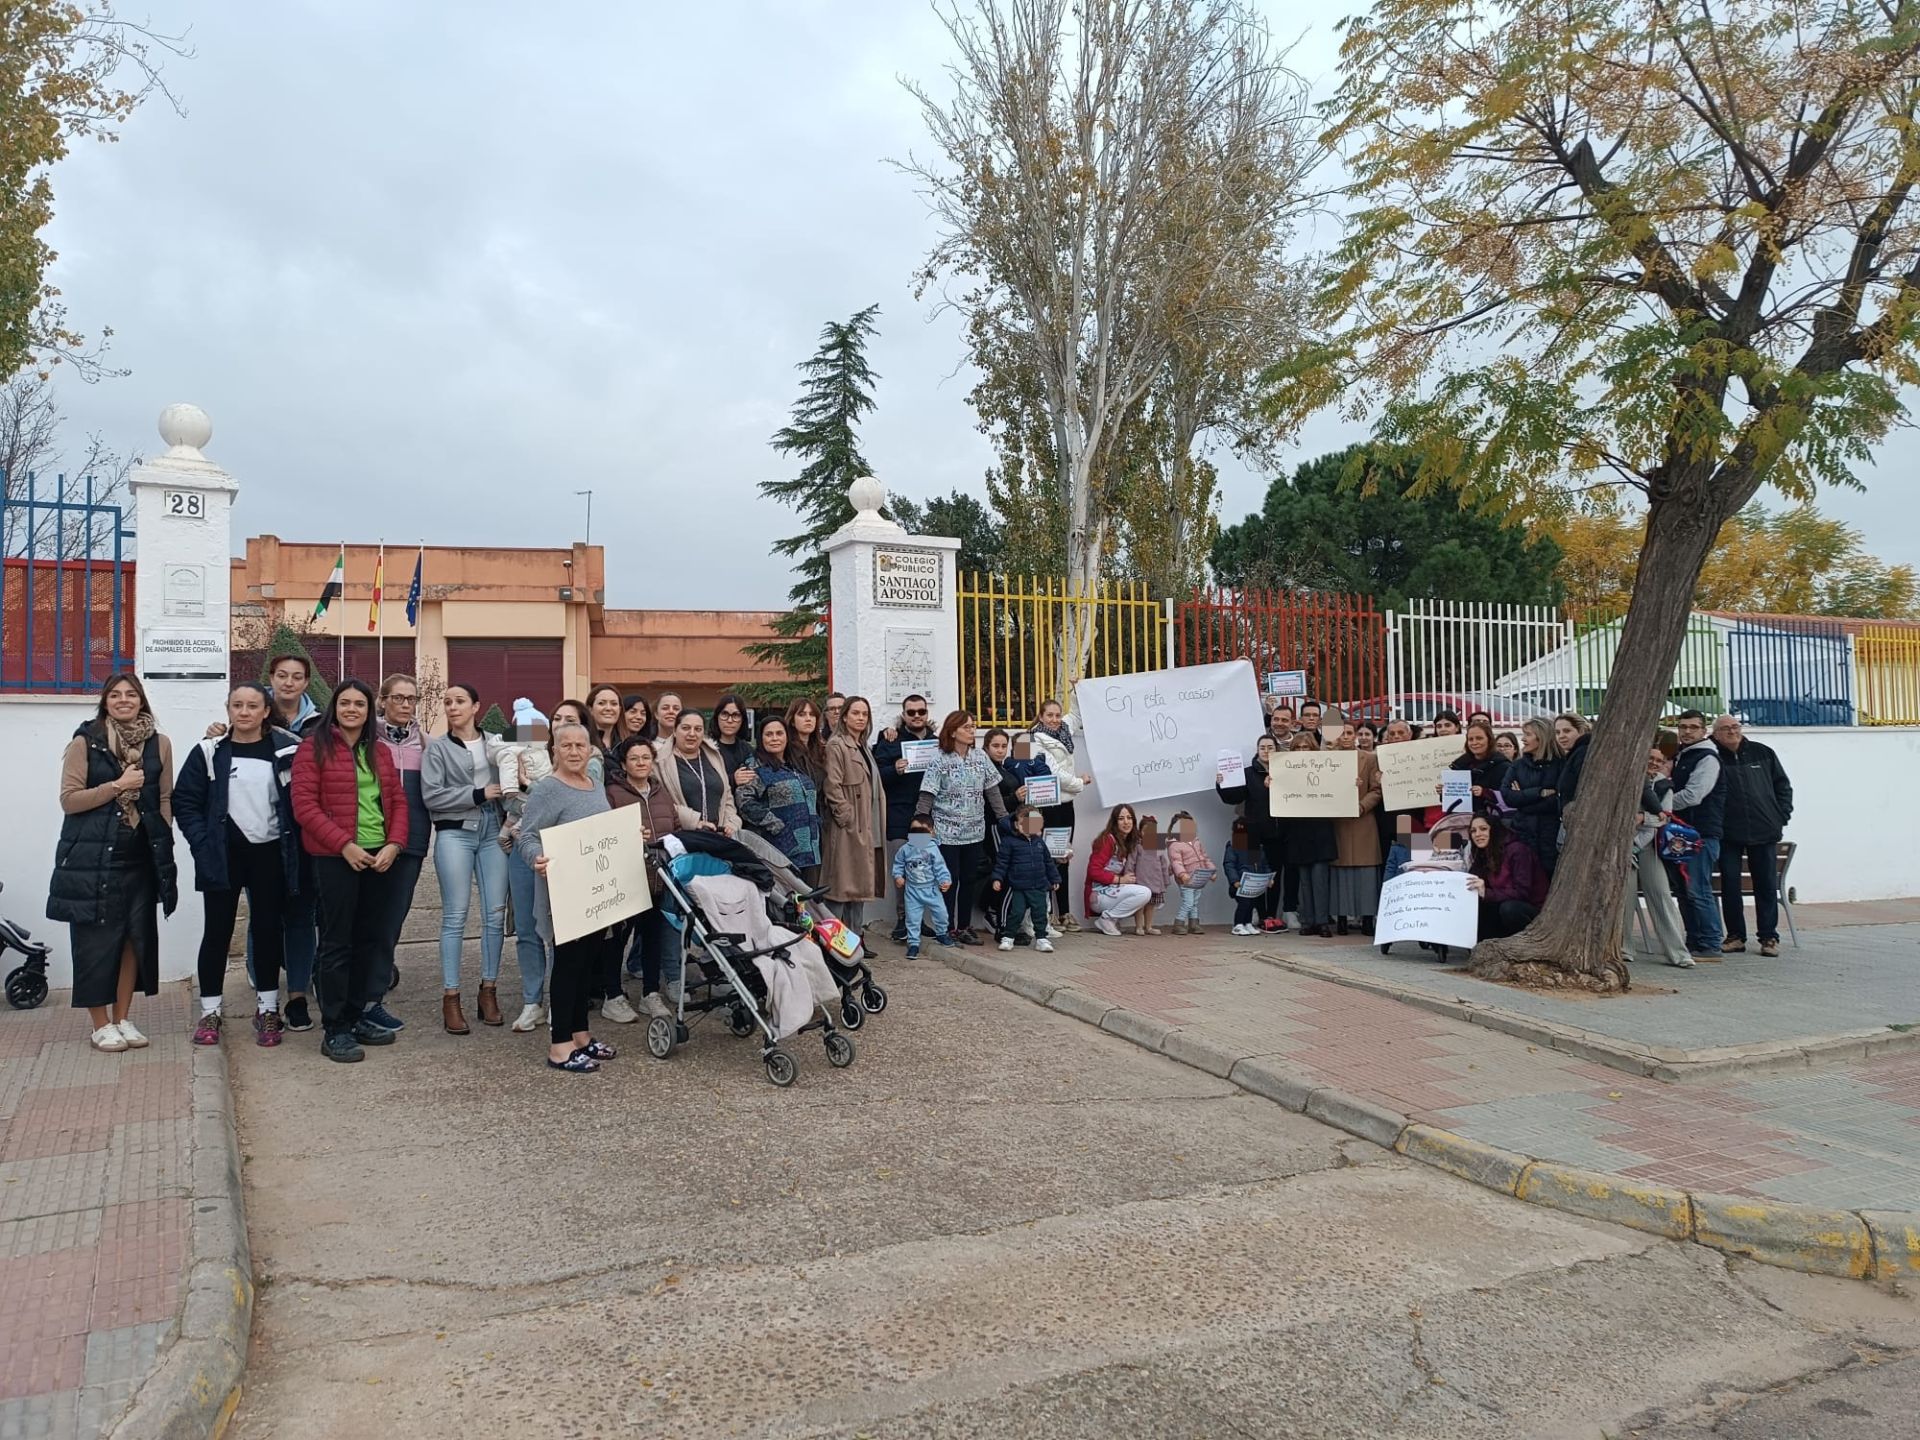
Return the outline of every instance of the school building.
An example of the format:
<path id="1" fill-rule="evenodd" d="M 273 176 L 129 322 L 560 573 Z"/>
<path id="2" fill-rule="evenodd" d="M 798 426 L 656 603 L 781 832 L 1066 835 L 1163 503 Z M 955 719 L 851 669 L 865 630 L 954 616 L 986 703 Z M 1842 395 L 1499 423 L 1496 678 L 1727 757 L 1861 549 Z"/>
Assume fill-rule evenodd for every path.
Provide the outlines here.
<path id="1" fill-rule="evenodd" d="M 260 675 L 275 626 L 284 623 L 300 634 L 321 675 L 332 681 L 344 673 L 374 682 L 383 674 L 407 671 L 431 683 L 457 680 L 477 686 L 486 705 L 528 695 L 544 706 L 564 696 L 582 697 L 591 684 L 603 681 L 651 696 L 675 690 L 689 706 L 711 706 L 725 690 L 753 678 L 778 676 L 748 658 L 742 647 L 773 636 L 771 612 L 608 609 L 604 602 L 605 548 L 582 544 L 561 548 L 387 547 L 377 628 L 369 628 L 369 612 L 379 548 L 364 544 L 346 546 L 344 593 L 316 620 L 312 614 L 340 553 L 338 544 L 291 543 L 266 534 L 246 539 L 244 557 L 231 560 L 231 673 L 235 678 Z M 417 557 L 423 562 L 417 625 L 408 625 L 406 604 Z"/>

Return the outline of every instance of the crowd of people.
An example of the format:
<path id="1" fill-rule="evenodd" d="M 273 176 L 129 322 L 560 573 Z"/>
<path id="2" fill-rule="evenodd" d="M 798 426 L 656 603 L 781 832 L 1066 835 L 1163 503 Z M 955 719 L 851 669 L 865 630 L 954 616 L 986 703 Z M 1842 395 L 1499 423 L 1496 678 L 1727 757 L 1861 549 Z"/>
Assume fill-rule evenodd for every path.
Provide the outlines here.
<path id="1" fill-rule="evenodd" d="M 1409 722 L 1341 724 L 1314 703 L 1275 702 L 1242 773 L 1217 776 L 1217 798 L 1235 811 L 1218 867 L 1185 809 L 1160 822 L 1123 803 L 1112 808 L 1073 890 L 1074 797 L 1093 782 L 1059 702 L 1046 700 L 1024 728 L 981 730 L 963 709 L 934 722 L 931 702 L 917 694 L 883 718 L 866 697 L 833 695 L 758 714 L 730 693 L 705 714 L 669 692 L 651 700 L 603 684 L 545 710 L 516 699 L 513 740 L 481 729 L 482 695 L 457 680 L 439 694 L 444 733 L 424 734 L 416 679 L 342 680 L 321 710 L 309 695 L 310 662 L 288 653 L 271 658 L 266 686 L 242 681 L 178 767 L 137 675 L 115 674 L 65 752 L 59 789 L 64 818 L 46 913 L 72 927 L 73 1005 L 89 1010 L 94 1048 L 118 1052 L 148 1044 L 130 1016 L 134 994 L 158 992 L 158 914 L 178 905 L 175 826 L 190 849 L 204 913 L 195 1044 L 221 1044 L 228 958 L 243 892 L 254 1043 L 267 1048 L 318 1024 L 327 1058 L 355 1063 L 406 1026 L 385 1002 L 399 978 L 394 958 L 429 851 L 440 893 L 441 1028 L 471 1035 L 462 973 L 467 925 L 478 893 L 481 971 L 472 1017 L 485 1027 L 508 1023 L 497 993 L 511 914 L 522 1001 L 513 1031 L 547 1030 L 552 1069 L 587 1074 L 616 1053 L 589 1029 L 592 1010 L 611 1025 L 674 1013 L 684 966 L 678 923 L 659 905 L 601 935 L 553 944 L 542 833 L 592 815 L 631 808 L 644 837 L 708 845 L 750 838 L 871 944 L 885 932 L 914 959 L 922 943 L 1051 947 L 1055 935 L 1080 929 L 1074 906 L 1103 934 L 1159 934 L 1157 911 L 1174 896 L 1174 934 L 1202 934 L 1201 898 L 1222 873 L 1234 901 L 1233 933 L 1371 934 L 1382 884 L 1414 861 L 1415 838 L 1458 820 L 1484 937 L 1518 932 L 1543 905 L 1578 798 L 1589 727 L 1576 713 L 1498 733 L 1489 715 L 1438 712 L 1424 733 L 1461 738 L 1453 769 L 1470 771 L 1471 813 L 1384 809 L 1378 748 L 1418 738 Z M 1792 815 L 1792 790 L 1777 757 L 1731 718 L 1687 711 L 1651 744 L 1624 903 L 1646 903 L 1663 958 L 1676 965 L 1746 947 L 1741 868 L 1750 870 L 1760 951 L 1778 953 L 1775 847 Z M 1346 819 L 1274 818 L 1265 794 L 1276 754 L 1326 746 L 1358 752 L 1359 815 Z M 1677 820 L 1699 843 L 1675 860 L 1656 841 Z"/>

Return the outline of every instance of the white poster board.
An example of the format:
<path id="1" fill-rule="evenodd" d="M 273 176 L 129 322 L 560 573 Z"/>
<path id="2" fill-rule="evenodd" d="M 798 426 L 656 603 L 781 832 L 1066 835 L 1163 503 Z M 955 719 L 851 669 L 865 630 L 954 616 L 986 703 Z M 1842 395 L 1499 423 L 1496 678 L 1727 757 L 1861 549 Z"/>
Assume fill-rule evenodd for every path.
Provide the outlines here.
<path id="1" fill-rule="evenodd" d="M 940 751 L 937 739 L 921 740 L 902 740 L 901 745 L 901 757 L 906 761 L 906 773 L 920 773 L 928 769 Z"/>
<path id="2" fill-rule="evenodd" d="M 1455 770 L 1449 769 L 1442 772 L 1439 778 L 1441 788 L 1440 801 L 1443 810 L 1448 814 L 1469 812 L 1473 807 L 1473 772 L 1466 770 Z"/>
<path id="3" fill-rule="evenodd" d="M 1468 887 L 1469 875 L 1459 871 L 1408 871 L 1382 885 L 1374 939 L 1381 946 L 1398 941 L 1421 941 L 1469 951 L 1478 940 L 1478 899 Z"/>
<path id="4" fill-rule="evenodd" d="M 1269 799 L 1271 816 L 1287 818 L 1354 818 L 1360 814 L 1357 775 L 1358 751 L 1285 751 L 1277 753 L 1270 762 Z"/>
<path id="5" fill-rule="evenodd" d="M 1464 736 L 1440 736 L 1377 746 L 1375 753 L 1380 765 L 1384 808 L 1391 812 L 1438 804 L 1436 789 L 1442 772 L 1465 751 Z"/>
<path id="6" fill-rule="evenodd" d="M 1244 747 L 1265 731 L 1266 722 L 1252 665 L 1245 660 L 1080 681 L 1075 688 L 1075 707 L 1102 806 L 1135 803 L 1211 789 L 1219 751 Z"/>
<path id="7" fill-rule="evenodd" d="M 619 809 L 541 831 L 541 845 L 548 860 L 547 879 L 556 945 L 572 941 L 651 908 L 641 829 L 630 809 Z"/>

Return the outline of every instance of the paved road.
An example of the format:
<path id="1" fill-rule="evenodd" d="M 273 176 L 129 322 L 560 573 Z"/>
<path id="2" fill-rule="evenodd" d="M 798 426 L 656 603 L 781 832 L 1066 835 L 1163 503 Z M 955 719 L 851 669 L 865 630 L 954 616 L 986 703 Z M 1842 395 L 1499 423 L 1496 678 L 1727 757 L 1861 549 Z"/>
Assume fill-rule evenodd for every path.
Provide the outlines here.
<path id="1" fill-rule="evenodd" d="M 860 1033 L 856 1067 L 833 1073 L 810 1045 L 793 1091 L 768 1087 L 748 1047 L 712 1030 L 664 1064 L 636 1050 L 594 1078 L 549 1075 L 536 1037 L 487 1030 L 461 1040 L 428 1030 L 429 949 L 408 946 L 400 1010 L 423 1024 L 357 1068 L 326 1065 L 312 1036 L 232 1054 L 259 1287 L 249 1388 L 231 1433 L 241 1437 L 718 1435 L 843 1437 L 1592 1436 L 1641 1432 L 1675 1440 L 1777 1433 L 1729 1428 L 1764 1404 L 1813 1406 L 1818 1436 L 1875 1436 L 1820 1400 L 1891 1415 L 1899 1388 L 1853 1381 L 1920 1348 L 1920 1310 L 1860 1286 L 1786 1275 L 1515 1203 L 1396 1157 L 942 967 L 891 965 L 895 1005 Z"/>

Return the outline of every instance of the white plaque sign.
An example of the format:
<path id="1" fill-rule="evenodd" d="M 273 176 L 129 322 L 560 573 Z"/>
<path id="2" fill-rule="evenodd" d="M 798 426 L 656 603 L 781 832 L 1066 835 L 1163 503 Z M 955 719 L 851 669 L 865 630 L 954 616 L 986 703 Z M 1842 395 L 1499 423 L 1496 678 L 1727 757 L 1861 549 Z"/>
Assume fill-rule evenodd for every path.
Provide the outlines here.
<path id="1" fill-rule="evenodd" d="M 873 602 L 876 606 L 904 608 L 940 608 L 943 603 L 943 553 L 937 550 L 878 547 L 873 551 Z"/>
<path id="2" fill-rule="evenodd" d="M 142 649 L 141 675 L 147 679 L 191 679 L 224 680 L 228 678 L 228 637 L 217 631 L 200 630 L 152 629 L 147 632 Z"/>

